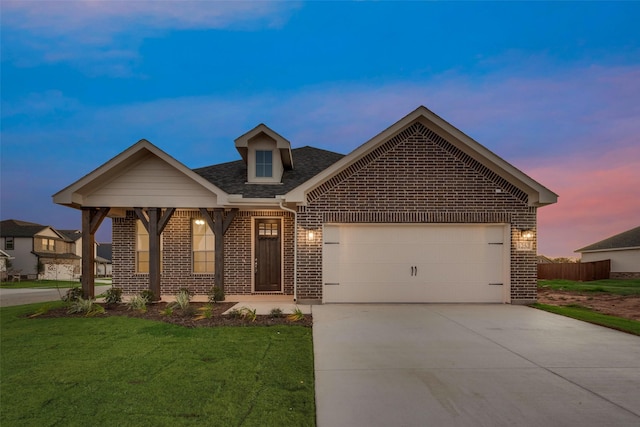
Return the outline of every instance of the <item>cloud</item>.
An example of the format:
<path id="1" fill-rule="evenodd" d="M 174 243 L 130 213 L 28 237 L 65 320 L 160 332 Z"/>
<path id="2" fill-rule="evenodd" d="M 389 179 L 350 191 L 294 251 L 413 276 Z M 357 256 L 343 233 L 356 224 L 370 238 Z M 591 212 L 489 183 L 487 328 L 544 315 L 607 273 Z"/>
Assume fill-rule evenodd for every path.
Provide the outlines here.
<path id="1" fill-rule="evenodd" d="M 104 75 L 112 77 L 135 77 L 134 68 L 140 61 L 139 50 L 144 38 L 157 37 L 170 30 L 184 30 L 235 29 L 251 31 L 260 29 L 281 27 L 300 6 L 299 2 L 247 1 L 203 1 L 199 0 L 145 1 L 114 0 L 108 1 L 35 1 L 2 1 L 3 57 L 19 66 L 29 67 L 44 63 L 69 62 L 91 76 Z"/>

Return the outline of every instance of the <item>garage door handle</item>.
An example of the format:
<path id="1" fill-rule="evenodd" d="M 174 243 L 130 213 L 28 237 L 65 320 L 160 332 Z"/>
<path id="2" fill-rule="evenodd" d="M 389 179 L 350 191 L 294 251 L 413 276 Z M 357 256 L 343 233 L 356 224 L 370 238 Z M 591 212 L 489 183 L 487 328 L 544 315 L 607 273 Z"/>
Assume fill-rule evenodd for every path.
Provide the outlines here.
<path id="1" fill-rule="evenodd" d="M 417 266 L 411 266 L 411 274 L 412 278 L 413 276 L 417 276 L 418 270 Z"/>

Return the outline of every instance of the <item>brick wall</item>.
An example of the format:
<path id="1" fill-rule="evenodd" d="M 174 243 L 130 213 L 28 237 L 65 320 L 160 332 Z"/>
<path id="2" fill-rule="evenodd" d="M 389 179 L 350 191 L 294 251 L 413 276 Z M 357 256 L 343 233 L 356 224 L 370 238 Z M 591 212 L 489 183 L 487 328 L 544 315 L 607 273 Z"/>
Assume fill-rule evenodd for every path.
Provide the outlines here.
<path id="1" fill-rule="evenodd" d="M 298 222 L 301 229 L 314 231 L 318 235 L 314 242 L 307 242 L 298 249 L 298 295 L 300 299 L 322 299 L 322 260 L 322 226 L 324 222 L 355 223 L 505 223 L 511 224 L 512 236 L 511 259 L 511 297 L 513 303 L 532 302 L 536 297 L 536 247 L 529 251 L 515 251 L 515 243 L 520 237 L 519 228 L 536 229 L 536 209 L 527 205 L 527 195 L 419 123 L 415 123 L 337 175 L 310 192 L 307 206 L 299 208 Z"/>
<path id="2" fill-rule="evenodd" d="M 277 211 L 242 211 L 237 214 L 225 235 L 225 294 L 252 294 L 252 249 L 251 245 L 252 217 L 270 217 L 283 218 L 284 260 L 283 272 L 284 294 L 293 294 L 293 215 L 287 212 Z M 191 234 L 191 220 L 202 216 L 199 211 L 177 210 L 173 215 L 163 233 L 162 242 L 163 253 L 162 260 L 161 288 L 163 295 L 174 295 L 180 288 L 187 287 L 196 294 L 205 295 L 214 284 L 214 274 L 194 274 L 192 269 Z M 135 226 L 137 218 L 134 212 L 130 211 L 124 218 L 114 218 L 113 223 L 113 285 L 124 289 L 125 294 L 137 293 L 148 288 L 148 274 L 135 273 Z"/>

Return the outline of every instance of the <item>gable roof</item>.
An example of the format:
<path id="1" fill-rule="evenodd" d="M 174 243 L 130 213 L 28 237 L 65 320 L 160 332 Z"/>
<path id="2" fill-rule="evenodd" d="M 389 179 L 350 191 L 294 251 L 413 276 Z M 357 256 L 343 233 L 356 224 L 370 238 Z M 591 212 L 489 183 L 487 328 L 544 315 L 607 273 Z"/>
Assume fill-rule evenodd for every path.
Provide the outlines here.
<path id="1" fill-rule="evenodd" d="M 363 144 L 316 176 L 289 192 L 286 196 L 287 201 L 306 204 L 306 195 L 311 191 L 346 169 L 390 139 L 415 123 L 419 122 L 455 147 L 481 164 L 520 190 L 526 193 L 529 205 L 539 207 L 557 202 L 558 195 L 554 193 L 519 170 L 423 106 L 421 106 L 391 126 Z"/>
<path id="2" fill-rule="evenodd" d="M 256 127 L 235 139 L 236 148 L 241 155 L 244 162 L 247 163 L 248 149 L 249 141 L 259 135 L 263 134 L 274 140 L 285 169 L 289 169 L 293 168 L 293 160 L 291 146 L 290 142 L 279 134 L 271 129 L 266 125 L 261 123 Z"/>
<path id="3" fill-rule="evenodd" d="M 611 250 L 618 250 L 634 248 L 640 248 L 640 226 L 615 235 L 577 250 L 574 252 L 591 252 Z"/>
<path id="4" fill-rule="evenodd" d="M 79 240 L 82 236 L 82 234 L 81 230 L 73 229 L 75 230 L 56 230 L 71 242 L 72 242 Z"/>
<path id="5" fill-rule="evenodd" d="M 11 219 L 0 221 L 0 236 L 5 237 L 32 237 L 48 227 L 48 226 L 30 222 Z"/>
<path id="6" fill-rule="evenodd" d="M 87 202 L 88 197 L 98 189 L 127 172 L 134 166 L 150 159 L 154 159 L 161 164 L 173 171 L 180 177 L 196 184 L 196 188 L 202 188 L 219 199 L 226 200 L 226 194 L 217 187 L 197 174 L 180 162 L 145 139 L 142 139 L 104 164 L 52 196 L 55 203 L 76 208 L 84 206 L 93 206 Z M 167 207 L 172 207 L 159 202 L 158 206 Z M 130 206 L 110 206 L 114 207 L 132 207 Z M 206 207 L 203 200 L 202 207 Z"/>
<path id="7" fill-rule="evenodd" d="M 236 194 L 241 195 L 245 198 L 271 198 L 285 194 L 321 172 L 345 156 L 334 152 L 307 146 L 291 150 L 291 155 L 296 169 L 285 169 L 282 179 L 282 184 L 246 184 L 246 163 L 242 160 L 215 165 L 195 169 L 193 171 L 229 194 Z"/>
<path id="8" fill-rule="evenodd" d="M 106 261 L 111 262 L 112 260 L 112 243 L 98 243 L 97 248 L 97 256 L 105 260 Z"/>

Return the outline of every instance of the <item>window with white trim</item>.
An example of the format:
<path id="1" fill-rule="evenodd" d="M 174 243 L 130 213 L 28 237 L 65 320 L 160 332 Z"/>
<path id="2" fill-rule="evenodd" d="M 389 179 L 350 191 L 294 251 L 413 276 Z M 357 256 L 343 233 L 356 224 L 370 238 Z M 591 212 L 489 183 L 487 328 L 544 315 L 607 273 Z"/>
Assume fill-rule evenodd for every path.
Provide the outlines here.
<path id="1" fill-rule="evenodd" d="M 273 152 L 269 150 L 256 150 L 256 177 L 273 177 Z"/>
<path id="2" fill-rule="evenodd" d="M 215 235 L 204 219 L 194 219 L 192 222 L 192 249 L 193 271 L 195 273 L 215 273 Z"/>
<path id="3" fill-rule="evenodd" d="M 140 220 L 136 220 L 136 250 L 135 269 L 136 273 L 149 273 L 150 252 L 149 247 L 149 236 L 147 231 L 143 224 Z M 160 245 L 160 267 L 162 271 L 162 236 L 161 234 Z"/>

